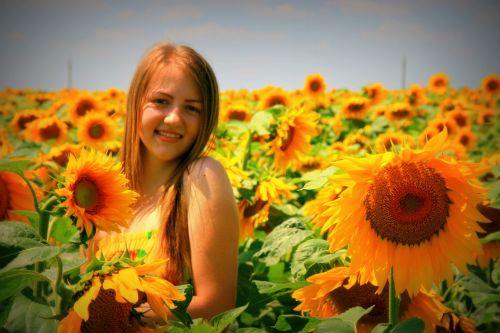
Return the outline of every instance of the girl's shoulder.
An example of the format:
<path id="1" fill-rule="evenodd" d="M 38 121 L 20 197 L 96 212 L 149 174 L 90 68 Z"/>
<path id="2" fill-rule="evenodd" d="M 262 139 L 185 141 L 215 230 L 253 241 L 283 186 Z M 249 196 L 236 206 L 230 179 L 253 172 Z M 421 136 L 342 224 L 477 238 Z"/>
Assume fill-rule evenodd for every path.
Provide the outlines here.
<path id="1" fill-rule="evenodd" d="M 210 157 L 203 157 L 194 161 L 190 166 L 185 176 L 189 182 L 196 182 L 209 180 L 212 178 L 222 180 L 227 178 L 227 174 L 224 167 L 220 162 Z"/>

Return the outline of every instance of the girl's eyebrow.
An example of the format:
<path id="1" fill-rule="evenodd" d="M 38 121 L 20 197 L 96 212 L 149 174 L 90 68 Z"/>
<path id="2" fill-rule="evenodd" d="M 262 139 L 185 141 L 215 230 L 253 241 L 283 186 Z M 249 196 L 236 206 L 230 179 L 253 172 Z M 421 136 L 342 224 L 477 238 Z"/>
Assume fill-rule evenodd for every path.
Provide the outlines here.
<path id="1" fill-rule="evenodd" d="M 165 92 L 161 91 L 156 91 L 152 94 L 159 94 L 164 95 L 171 99 L 175 98 L 171 95 Z M 203 104 L 201 100 L 195 99 L 186 99 L 185 102 L 192 103 L 196 103 Z"/>

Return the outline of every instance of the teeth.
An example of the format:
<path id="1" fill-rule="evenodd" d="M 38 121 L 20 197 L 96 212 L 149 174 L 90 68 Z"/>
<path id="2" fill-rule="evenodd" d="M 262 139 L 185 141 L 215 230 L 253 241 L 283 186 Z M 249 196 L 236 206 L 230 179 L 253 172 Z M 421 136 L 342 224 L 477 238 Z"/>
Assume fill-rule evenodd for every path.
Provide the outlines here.
<path id="1" fill-rule="evenodd" d="M 168 132 L 158 131 L 158 134 L 162 136 L 174 138 L 180 138 L 181 136 L 180 134 Z"/>

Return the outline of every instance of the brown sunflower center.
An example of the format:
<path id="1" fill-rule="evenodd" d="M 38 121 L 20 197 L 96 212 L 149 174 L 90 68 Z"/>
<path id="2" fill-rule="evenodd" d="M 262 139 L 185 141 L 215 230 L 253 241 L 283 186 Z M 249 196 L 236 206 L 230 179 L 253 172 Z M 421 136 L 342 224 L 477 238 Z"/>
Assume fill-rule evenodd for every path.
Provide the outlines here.
<path id="1" fill-rule="evenodd" d="M 59 126 L 55 123 L 52 124 L 39 130 L 40 135 L 43 140 L 46 141 L 50 139 L 58 138 L 61 132 Z"/>
<path id="2" fill-rule="evenodd" d="M 89 127 L 88 133 L 91 138 L 95 139 L 99 139 L 104 135 L 105 131 L 103 124 L 97 123 Z"/>
<path id="3" fill-rule="evenodd" d="M 410 115 L 410 111 L 406 109 L 397 109 L 392 112 L 393 117 L 398 119 L 402 119 L 408 117 Z"/>
<path id="4" fill-rule="evenodd" d="M 322 86 L 320 82 L 316 80 L 315 80 L 310 83 L 310 90 L 314 92 L 318 92 L 321 88 Z"/>
<path id="5" fill-rule="evenodd" d="M 460 136 L 459 141 L 463 146 L 467 147 L 470 141 L 470 137 L 469 136 L 464 134 Z"/>
<path id="6" fill-rule="evenodd" d="M 388 321 L 388 302 L 389 302 L 387 285 L 380 294 L 376 294 L 377 287 L 374 286 L 368 283 L 363 285 L 357 283 L 348 289 L 341 287 L 332 291 L 329 296 L 336 309 L 340 312 L 343 312 L 353 307 L 358 306 L 365 308 L 373 306 L 375 307 L 367 314 L 360 318 L 358 323 L 371 325 L 375 325 L 379 323 L 384 323 Z M 404 292 L 401 296 L 400 313 L 403 313 L 407 310 L 410 300 L 408 293 Z"/>
<path id="7" fill-rule="evenodd" d="M 34 115 L 28 115 L 26 116 L 21 116 L 18 120 L 17 124 L 20 130 L 24 130 L 26 128 L 27 124 L 38 118 Z"/>
<path id="8" fill-rule="evenodd" d="M 65 150 L 66 151 L 63 151 L 59 154 L 53 157 L 52 160 L 59 165 L 63 167 L 66 166 L 67 163 L 69 158 L 69 151 Z"/>
<path id="9" fill-rule="evenodd" d="M 459 127 L 463 127 L 467 126 L 467 117 L 461 114 L 456 114 L 454 118 L 455 121 Z"/>
<path id="10" fill-rule="evenodd" d="M 440 79 L 437 79 L 436 81 L 435 79 L 434 86 L 440 88 L 445 87 L 446 84 L 444 80 Z"/>
<path id="11" fill-rule="evenodd" d="M 5 182 L 2 177 L 1 172 L 0 175 L 0 221 L 4 221 L 7 216 L 7 214 L 9 207 L 9 195 L 6 183 Z"/>
<path id="12" fill-rule="evenodd" d="M 243 214 L 244 218 L 249 218 L 257 214 L 267 203 L 267 201 L 263 201 L 259 199 L 254 204 L 249 206 L 244 209 Z"/>
<path id="13" fill-rule="evenodd" d="M 93 180 L 87 177 L 81 177 L 77 182 L 74 187 L 74 196 L 76 204 L 80 207 L 85 209 L 90 213 L 95 213 L 99 208 L 101 204 L 101 198 L 102 196 L 98 186 L 97 186 Z"/>
<path id="14" fill-rule="evenodd" d="M 420 162 L 410 163 L 404 162 L 397 165 L 388 165 L 376 174 L 364 200 L 367 220 L 379 237 L 395 243 L 407 245 L 415 245 L 431 239 L 436 234 L 445 227 L 449 213 L 449 206 L 451 202 L 448 196 L 445 181 L 434 169 Z"/>
<path id="15" fill-rule="evenodd" d="M 76 114 L 79 116 L 83 116 L 89 111 L 95 108 L 95 107 L 94 103 L 90 100 L 84 99 L 79 102 L 76 108 Z"/>
<path id="16" fill-rule="evenodd" d="M 287 136 L 283 141 L 282 146 L 281 144 L 280 148 L 282 151 L 286 151 L 291 144 L 292 144 L 295 133 L 295 127 L 291 126 L 290 126 L 288 130 Z"/>
<path id="17" fill-rule="evenodd" d="M 362 103 L 350 103 L 348 106 L 348 108 L 349 112 L 354 113 L 360 112 L 363 111 L 364 107 L 364 104 Z"/>
<path id="18" fill-rule="evenodd" d="M 284 98 L 280 96 L 274 96 L 269 99 L 267 104 L 268 107 L 272 107 L 278 105 L 282 105 L 286 106 L 286 102 Z"/>
<path id="19" fill-rule="evenodd" d="M 232 120 L 236 120 L 243 121 L 246 119 L 246 113 L 245 111 L 237 110 L 231 110 L 228 115 L 228 118 Z"/>
<path id="20" fill-rule="evenodd" d="M 492 80 L 488 82 L 486 86 L 488 91 L 493 92 L 497 91 L 499 88 L 499 82 L 494 80 Z"/>

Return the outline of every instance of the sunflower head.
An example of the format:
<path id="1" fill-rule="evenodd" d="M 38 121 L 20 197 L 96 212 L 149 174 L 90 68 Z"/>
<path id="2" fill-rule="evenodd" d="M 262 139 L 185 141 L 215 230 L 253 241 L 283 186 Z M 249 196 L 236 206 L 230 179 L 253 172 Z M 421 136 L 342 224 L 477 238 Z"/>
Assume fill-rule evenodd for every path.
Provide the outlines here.
<path id="1" fill-rule="evenodd" d="M 68 126 L 62 121 L 54 117 L 46 117 L 31 121 L 26 129 L 25 136 L 29 139 L 38 142 L 46 142 L 50 140 L 55 140 L 55 144 L 61 144 L 67 141 L 68 133 Z"/>
<path id="2" fill-rule="evenodd" d="M 115 139 L 117 134 L 117 130 L 116 121 L 111 118 L 104 112 L 90 111 L 80 118 L 78 119 L 77 124 L 78 130 L 77 134 L 80 143 L 92 146 L 98 146 L 107 141 L 111 141 Z"/>
<path id="3" fill-rule="evenodd" d="M 307 95 L 314 96 L 318 96 L 323 94 L 326 88 L 326 85 L 324 77 L 321 74 L 317 73 L 316 73 L 308 75 L 305 79 L 304 84 L 304 90 Z"/>
<path id="4" fill-rule="evenodd" d="M 499 76 L 495 74 L 489 74 L 482 79 L 481 84 L 481 90 L 485 93 L 489 95 L 498 95 L 500 92 L 500 76 Z"/>
<path id="5" fill-rule="evenodd" d="M 92 150 L 82 150 L 78 157 L 70 155 L 65 172 L 62 174 L 65 180 L 64 187 L 55 192 L 67 199 L 62 205 L 68 208 L 67 215 L 74 215 L 77 220 L 77 227 L 86 231 L 87 235 L 92 235 L 95 228 L 110 231 L 119 231 L 121 227 L 126 227 L 132 214 L 132 206 L 137 197 L 137 193 L 128 189 L 128 182 L 121 170 L 121 164 L 116 162 L 111 156 Z"/>
<path id="6" fill-rule="evenodd" d="M 351 96 L 342 104 L 341 109 L 342 114 L 348 119 L 363 119 L 366 115 L 370 107 L 370 100 L 365 97 L 361 96 Z"/>
<path id="7" fill-rule="evenodd" d="M 438 95 L 442 95 L 448 90 L 449 86 L 449 80 L 448 76 L 444 73 L 436 73 L 430 77 L 428 83 L 428 90 Z"/>

